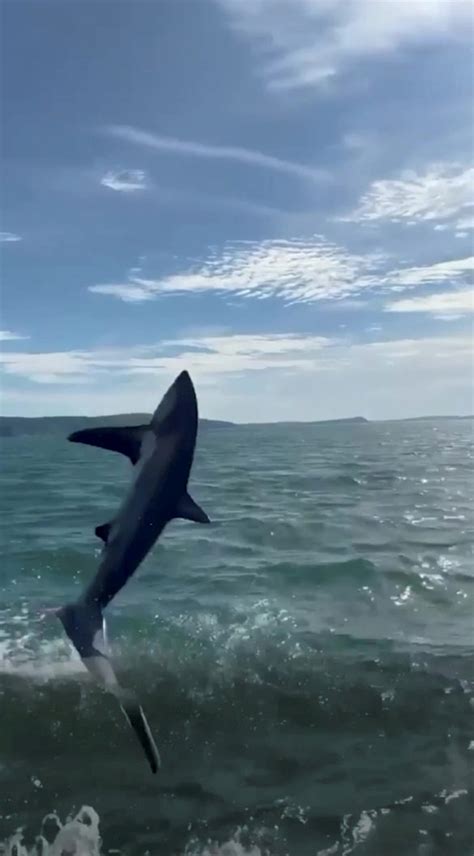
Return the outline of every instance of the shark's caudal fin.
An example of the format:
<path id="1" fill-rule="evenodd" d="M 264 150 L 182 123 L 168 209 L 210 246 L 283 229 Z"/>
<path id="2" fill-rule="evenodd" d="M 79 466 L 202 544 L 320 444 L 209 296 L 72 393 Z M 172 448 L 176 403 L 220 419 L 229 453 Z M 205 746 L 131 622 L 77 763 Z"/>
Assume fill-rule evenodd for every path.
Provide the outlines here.
<path id="1" fill-rule="evenodd" d="M 134 694 L 127 690 L 119 689 L 115 694 L 126 717 L 131 727 L 135 733 L 145 754 L 152 771 L 155 774 L 161 766 L 161 761 L 159 753 L 148 723 L 142 708 L 135 697 Z"/>
<path id="2" fill-rule="evenodd" d="M 80 430 L 72 433 L 67 439 L 72 442 L 85 444 L 102 448 L 123 454 L 130 459 L 134 466 L 139 459 L 142 442 L 145 434 L 151 428 L 147 425 L 123 427 L 99 427 Z"/>
<path id="3" fill-rule="evenodd" d="M 59 609 L 57 613 L 69 638 L 78 652 L 85 666 L 95 679 L 116 697 L 130 725 L 134 731 L 144 751 L 153 773 L 157 772 L 161 764 L 159 753 L 151 733 L 148 723 L 141 707 L 133 694 L 120 686 L 107 653 L 105 620 L 98 605 L 85 602 L 78 602 Z"/>

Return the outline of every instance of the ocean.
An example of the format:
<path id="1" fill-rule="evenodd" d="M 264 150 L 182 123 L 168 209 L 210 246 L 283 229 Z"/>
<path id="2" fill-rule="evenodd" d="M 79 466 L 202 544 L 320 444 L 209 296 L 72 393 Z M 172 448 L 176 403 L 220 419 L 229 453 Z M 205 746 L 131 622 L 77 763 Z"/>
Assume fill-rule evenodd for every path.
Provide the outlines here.
<path id="1" fill-rule="evenodd" d="M 107 610 L 109 639 L 120 680 L 139 694 L 162 755 L 163 769 L 154 777 L 116 702 L 92 683 L 54 618 L 43 619 L 42 610 L 74 599 L 97 568 L 100 545 L 93 530 L 115 510 L 130 480 L 130 464 L 119 456 L 51 436 L 6 438 L 1 445 L 0 690 L 0 853 L 12 856 L 98 856 L 349 856 L 473 856 L 474 673 L 473 668 L 473 422 L 435 421 L 320 425 L 239 426 L 201 429 L 189 491 L 214 521 L 210 527 L 174 520 L 133 578 Z"/>

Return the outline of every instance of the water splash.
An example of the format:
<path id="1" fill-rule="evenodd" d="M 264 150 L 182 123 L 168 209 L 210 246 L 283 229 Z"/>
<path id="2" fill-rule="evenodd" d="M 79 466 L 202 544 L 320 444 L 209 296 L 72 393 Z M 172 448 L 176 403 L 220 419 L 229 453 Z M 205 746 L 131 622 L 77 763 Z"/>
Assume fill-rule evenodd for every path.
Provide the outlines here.
<path id="1" fill-rule="evenodd" d="M 19 829 L 8 839 L 4 843 L 0 843 L 0 856 L 101 856 L 101 842 L 99 830 L 99 816 L 95 810 L 88 806 L 83 806 L 74 817 L 68 817 L 64 825 L 56 813 L 47 814 L 42 822 L 40 832 L 32 848 L 27 848 L 24 842 L 24 836 L 23 829 Z"/>
<path id="2" fill-rule="evenodd" d="M 105 856 L 105 852 L 101 848 L 101 839 L 99 827 L 100 819 L 98 814 L 91 806 L 83 806 L 75 816 L 68 817 L 64 824 L 55 812 L 49 813 L 42 820 L 40 832 L 31 848 L 24 844 L 24 830 L 19 828 L 10 838 L 0 844 L 0 856 Z M 195 839 L 190 840 L 182 852 L 182 856 L 272 856 L 268 850 L 263 851 L 256 845 L 246 846 L 242 841 L 242 830 L 238 829 L 226 842 L 221 843 L 209 840 L 205 843 L 199 842 Z M 121 855 L 121 850 L 108 850 L 107 854 Z M 148 850 L 143 856 L 152 856 Z"/>

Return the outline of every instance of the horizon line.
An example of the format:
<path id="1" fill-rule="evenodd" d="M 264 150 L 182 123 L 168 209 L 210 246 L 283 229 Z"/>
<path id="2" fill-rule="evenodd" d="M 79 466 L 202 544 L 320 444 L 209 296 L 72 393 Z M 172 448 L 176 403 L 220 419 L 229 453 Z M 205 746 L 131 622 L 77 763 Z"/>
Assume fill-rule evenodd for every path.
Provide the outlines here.
<path id="1" fill-rule="evenodd" d="M 223 424 L 239 426 L 292 424 L 296 425 L 315 424 L 323 422 L 357 421 L 361 423 L 371 423 L 445 419 L 474 419 L 474 413 L 460 414 L 449 413 L 445 414 L 431 414 L 411 416 L 369 418 L 361 415 L 340 417 L 323 417 L 311 419 L 283 419 L 264 421 L 237 421 L 229 419 L 199 416 L 199 422 L 214 422 Z M 47 414 L 32 416 L 27 416 L 20 414 L 0 414 L 0 421 L 10 419 L 38 420 L 43 419 L 107 419 L 121 417 L 135 417 L 142 416 L 151 418 L 153 412 L 139 411 L 132 411 L 120 413 L 84 414 Z"/>

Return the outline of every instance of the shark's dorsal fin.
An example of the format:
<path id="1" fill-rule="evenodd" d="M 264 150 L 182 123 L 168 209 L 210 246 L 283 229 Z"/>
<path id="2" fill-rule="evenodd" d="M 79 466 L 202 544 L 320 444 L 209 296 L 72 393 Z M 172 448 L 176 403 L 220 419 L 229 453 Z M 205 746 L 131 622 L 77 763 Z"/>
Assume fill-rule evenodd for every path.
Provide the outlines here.
<path id="1" fill-rule="evenodd" d="M 82 443 L 121 453 L 128 457 L 134 466 L 139 459 L 141 446 L 144 434 L 150 428 L 146 424 L 141 426 L 121 427 L 112 426 L 91 428 L 80 430 L 72 433 L 68 438 L 71 442 Z"/>
<path id="2" fill-rule="evenodd" d="M 96 526 L 95 533 L 97 537 L 99 537 L 106 545 L 108 540 L 109 536 L 113 523 L 113 521 Z"/>
<path id="3" fill-rule="evenodd" d="M 176 517 L 195 522 L 208 524 L 210 521 L 208 516 L 192 498 L 189 493 L 185 493 L 179 501 L 176 511 Z"/>

